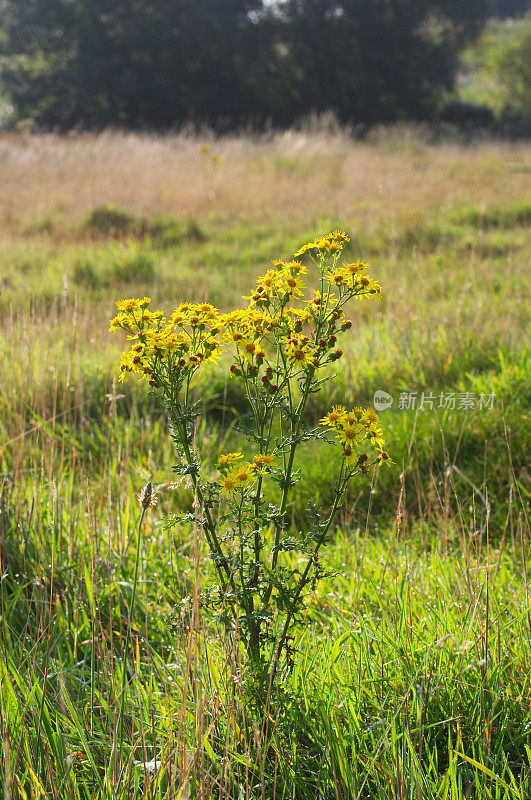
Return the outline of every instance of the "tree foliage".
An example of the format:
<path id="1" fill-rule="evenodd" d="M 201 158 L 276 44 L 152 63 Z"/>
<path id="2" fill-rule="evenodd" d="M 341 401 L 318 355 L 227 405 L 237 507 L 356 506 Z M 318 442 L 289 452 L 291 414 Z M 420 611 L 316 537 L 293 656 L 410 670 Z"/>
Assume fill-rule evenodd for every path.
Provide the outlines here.
<path id="1" fill-rule="evenodd" d="M 519 115 L 524 118 L 531 119 L 531 25 L 517 38 L 500 47 L 493 57 L 493 67 L 499 88 L 499 101 L 505 113 Z"/>
<path id="2" fill-rule="evenodd" d="M 111 124 L 129 127 L 164 128 L 191 120 L 203 121 L 219 126 L 253 120 L 288 124 L 305 113 L 334 109 L 342 120 L 383 121 L 401 118 L 425 118 L 433 114 L 444 94 L 452 87 L 460 47 L 479 30 L 486 17 L 488 0 L 321 0 L 281 0 L 273 5 L 260 0 L 35 0 L 0 0 L 1 22 L 2 80 L 20 117 L 33 117 L 41 126 L 68 128 L 77 125 L 96 128 Z"/>
<path id="3" fill-rule="evenodd" d="M 491 0 L 491 11 L 494 16 L 504 19 L 505 18 L 519 17 L 531 11 L 531 4 L 530 0 Z"/>

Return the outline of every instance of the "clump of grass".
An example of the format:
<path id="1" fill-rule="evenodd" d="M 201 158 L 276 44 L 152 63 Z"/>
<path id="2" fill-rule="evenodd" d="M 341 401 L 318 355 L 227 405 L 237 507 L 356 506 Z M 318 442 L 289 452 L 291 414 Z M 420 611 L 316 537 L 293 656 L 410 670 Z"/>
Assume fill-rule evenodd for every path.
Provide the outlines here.
<path id="1" fill-rule="evenodd" d="M 473 205 L 462 206 L 455 209 L 451 214 L 452 221 L 459 225 L 464 225 L 483 230 L 494 228 L 510 229 L 531 225 L 531 203 L 525 201 L 504 207 L 494 206 L 483 208 Z"/>
<path id="2" fill-rule="evenodd" d="M 101 277 L 96 269 L 94 264 L 89 260 L 83 259 L 84 260 L 79 260 L 74 263 L 72 273 L 72 279 L 75 285 L 84 287 L 88 289 L 93 290 L 101 287 L 102 283 Z"/>
<path id="3" fill-rule="evenodd" d="M 150 243 L 146 242 L 143 246 L 132 244 L 124 250 L 120 249 L 112 251 L 109 265 L 104 265 L 104 274 L 109 284 L 119 286 L 138 284 L 142 285 L 152 283 L 155 278 L 155 255 L 150 247 Z"/>
<path id="4" fill-rule="evenodd" d="M 72 279 L 75 285 L 91 290 L 112 287 L 121 287 L 152 284 L 156 279 L 155 262 L 155 253 L 149 239 L 141 243 L 130 241 L 124 245 L 120 245 L 95 253 L 93 257 L 97 262 L 90 260 L 86 257 L 75 261 L 72 270 Z"/>
<path id="5" fill-rule="evenodd" d="M 111 205 L 94 208 L 89 214 L 86 224 L 87 229 L 92 233 L 108 236 L 119 237 L 129 236 L 141 230 L 139 222 L 135 216 L 129 212 Z"/>
<path id="6" fill-rule="evenodd" d="M 191 530 L 162 526 L 155 511 L 138 545 L 135 534 L 140 511 L 133 494 L 143 483 L 123 480 L 85 512 L 72 492 L 72 480 L 44 480 L 26 496 L 10 481 L 0 483 L 0 544 L 4 578 L 0 586 L 0 718 L 5 737 L 0 772 L 6 796 L 49 794 L 86 800 L 118 798 L 169 800 L 177 795 L 212 800 L 257 796 L 298 800 L 353 798 L 383 800 L 408 796 L 478 800 L 491 793 L 500 800 L 527 800 L 531 787 L 531 714 L 527 700 L 531 657 L 523 518 L 516 515 L 504 544 L 484 551 L 472 528 L 462 534 L 450 523 L 444 536 L 421 526 L 401 536 L 403 521 L 378 537 L 337 529 L 329 551 L 332 576 L 325 577 L 306 603 L 304 628 L 295 642 L 299 658 L 281 690 L 257 710 L 244 705 L 238 654 L 230 642 L 215 638 L 215 618 L 186 599 L 204 586 L 211 568 Z M 138 592 L 131 594 L 138 564 Z"/>
<path id="7" fill-rule="evenodd" d="M 176 221 L 168 218 L 157 216 L 151 219 L 146 216 L 137 215 L 112 205 L 96 207 L 89 214 L 85 224 L 86 230 L 96 236 L 111 237 L 117 239 L 135 238 L 141 240 L 150 239 L 160 246 L 175 246 L 180 244 L 184 241 L 201 242 L 205 240 L 206 236 L 195 219 Z"/>

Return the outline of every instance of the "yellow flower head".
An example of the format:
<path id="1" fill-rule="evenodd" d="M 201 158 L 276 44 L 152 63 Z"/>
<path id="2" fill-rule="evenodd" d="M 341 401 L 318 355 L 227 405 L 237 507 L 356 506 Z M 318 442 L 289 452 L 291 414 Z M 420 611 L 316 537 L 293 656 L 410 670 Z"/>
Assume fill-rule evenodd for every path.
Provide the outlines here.
<path id="1" fill-rule="evenodd" d="M 114 332 L 121 328 L 128 330 L 131 330 L 131 318 L 126 312 L 122 312 L 112 319 L 109 326 L 109 331 Z"/>
<path id="2" fill-rule="evenodd" d="M 378 300 L 381 293 L 381 287 L 379 283 L 368 276 L 364 274 L 356 277 L 353 282 L 353 288 L 356 292 L 356 296 L 360 298 L 367 297 L 371 295 L 376 295 Z"/>
<path id="3" fill-rule="evenodd" d="M 259 454 L 254 456 L 253 461 L 251 468 L 256 472 L 263 472 L 268 470 L 274 462 L 274 456 L 269 454 Z"/>
<path id="4" fill-rule="evenodd" d="M 142 318 L 142 324 L 145 325 L 146 323 L 151 324 L 160 324 L 164 322 L 164 315 L 163 311 L 155 311 L 153 312 L 147 309 L 143 309 Z"/>
<path id="5" fill-rule="evenodd" d="M 219 482 L 220 488 L 222 492 L 225 496 L 230 497 L 234 494 L 237 488 L 239 488 L 233 475 L 231 474 L 226 474 Z"/>
<path id="6" fill-rule="evenodd" d="M 136 298 L 132 298 L 121 300 L 116 301 L 116 305 L 119 310 L 124 311 L 131 311 L 138 308 L 142 309 L 147 307 L 151 303 L 151 298 L 145 297 L 141 299 Z"/>
<path id="7" fill-rule="evenodd" d="M 307 308 L 299 309 L 289 307 L 286 309 L 286 313 L 292 316 L 294 322 L 298 320 L 302 323 L 307 323 L 311 322 L 313 318 L 311 313 Z"/>
<path id="8" fill-rule="evenodd" d="M 316 366 L 316 361 L 318 354 L 315 349 L 311 344 L 309 339 L 301 333 L 291 332 L 289 336 L 283 338 L 286 343 L 286 354 L 291 362 L 302 367 L 311 366 Z"/>
<path id="9" fill-rule="evenodd" d="M 280 260 L 273 260 L 272 262 L 273 266 L 275 266 L 279 272 L 283 272 L 289 274 L 293 276 L 305 274 L 307 271 L 305 266 L 301 262 L 294 260 L 287 262 Z"/>
<path id="10" fill-rule="evenodd" d="M 359 258 L 356 262 L 352 262 L 343 264 L 343 269 L 352 275 L 354 275 L 366 271 L 370 265 Z"/>
<path id="11" fill-rule="evenodd" d="M 343 419 L 345 417 L 346 411 L 344 406 L 338 405 L 340 406 L 333 406 L 331 411 L 324 417 L 320 421 L 320 425 L 325 425 L 331 427 L 336 427 Z"/>
<path id="12" fill-rule="evenodd" d="M 221 454 L 218 459 L 217 464 L 218 468 L 222 470 L 230 466 L 239 460 L 241 460 L 243 457 L 241 452 L 228 452 L 230 453 Z"/>
<path id="13" fill-rule="evenodd" d="M 338 434 L 337 438 L 346 445 L 347 445 L 352 447 L 355 443 L 357 438 L 359 438 L 360 431 L 359 426 L 354 422 L 343 420 L 338 428 Z"/>
<path id="14" fill-rule="evenodd" d="M 261 348 L 259 340 L 242 339 L 241 341 L 237 341 L 237 345 L 240 352 L 249 363 L 252 363 L 257 360 L 259 361 L 265 357 L 265 351 Z"/>
<path id="15" fill-rule="evenodd" d="M 313 250 L 330 253 L 341 251 L 346 244 L 350 241 L 350 238 L 343 232 L 335 230 L 333 232 L 323 237 L 319 237 L 313 241 L 302 246 L 294 255 L 296 257 L 302 255 L 307 252 Z"/>
<path id="16" fill-rule="evenodd" d="M 256 480 L 256 472 L 250 463 L 247 462 L 235 469 L 232 475 L 238 487 L 243 488 L 249 484 Z"/>
<path id="17" fill-rule="evenodd" d="M 349 273 L 345 269 L 339 268 L 333 271 L 328 271 L 325 277 L 332 285 L 339 286 L 348 286 L 352 284 L 352 279 Z"/>
<path id="18" fill-rule="evenodd" d="M 304 282 L 298 277 L 289 274 L 284 277 L 283 283 L 283 287 L 285 290 L 285 292 L 290 298 L 296 296 L 303 296 Z"/>

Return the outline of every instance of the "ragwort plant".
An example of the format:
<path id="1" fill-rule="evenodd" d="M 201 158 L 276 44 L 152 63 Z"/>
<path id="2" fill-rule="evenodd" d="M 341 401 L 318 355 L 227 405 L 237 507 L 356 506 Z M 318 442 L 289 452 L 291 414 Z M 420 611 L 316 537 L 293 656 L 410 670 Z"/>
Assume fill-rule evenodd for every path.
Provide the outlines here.
<path id="1" fill-rule="evenodd" d="M 175 448 L 181 462 L 175 471 L 191 478 L 196 500 L 193 513 L 180 517 L 198 525 L 206 540 L 217 575 L 217 584 L 206 589 L 203 598 L 218 611 L 223 625 L 243 643 L 252 673 L 259 676 L 262 685 L 293 665 L 292 629 L 300 619 L 306 590 L 326 574 L 319 557 L 348 483 L 356 474 L 367 474 L 371 466 L 389 461 L 377 415 L 372 409 L 333 407 L 314 429 L 306 429 L 302 421 L 309 396 L 332 376 L 323 369 L 343 356 L 337 340 L 353 326 L 343 309 L 353 298 L 379 298 L 381 287 L 368 273 L 368 265 L 362 261 L 343 263 L 340 256 L 349 239 L 343 232 L 337 231 L 302 246 L 292 261 L 275 260 L 247 298 L 248 307 L 222 314 L 209 303 L 182 303 L 168 319 L 163 312 L 149 310 L 150 298 L 118 300 L 119 313 L 111 322 L 110 331 L 125 330 L 131 343 L 121 360 L 120 380 L 130 372 L 147 379 L 168 410 Z M 217 461 L 218 480 L 205 480 L 194 440 L 194 423 L 200 411 L 192 390 L 196 373 L 230 347 L 232 352 L 231 377 L 242 382 L 248 402 L 250 423 L 242 427 L 253 454 L 247 461 L 240 452 L 221 452 Z M 335 447 L 335 457 L 329 473 L 334 485 L 332 506 L 325 512 L 309 502 L 305 527 L 298 531 L 289 526 L 287 512 L 291 491 L 301 476 L 295 465 L 297 450 L 303 443 L 320 439 Z M 306 299 L 303 278 L 307 270 L 299 257 L 306 256 L 318 273 L 319 289 Z M 297 551 L 301 569 L 282 557 L 282 552 Z"/>

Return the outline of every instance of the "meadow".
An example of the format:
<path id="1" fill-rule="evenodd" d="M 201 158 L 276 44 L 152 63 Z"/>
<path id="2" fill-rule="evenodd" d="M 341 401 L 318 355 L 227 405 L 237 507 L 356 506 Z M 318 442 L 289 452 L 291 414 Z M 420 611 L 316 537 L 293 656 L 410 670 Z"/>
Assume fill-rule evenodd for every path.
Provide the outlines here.
<path id="1" fill-rule="evenodd" d="M 423 127 L 376 130 L 361 142 L 331 124 L 296 131 L 222 138 L 188 133 L 163 136 L 118 133 L 57 135 L 2 134 L 0 217 L 0 718 L 3 740 L 0 774 L 5 799 L 18 798 L 233 798 L 474 800 L 531 798 L 531 645 L 528 448 L 530 381 L 528 267 L 531 253 L 529 183 L 531 152 L 527 143 L 433 137 Z M 118 298 L 147 295 L 169 312 L 183 300 L 208 301 L 223 310 L 238 306 L 272 258 L 288 258 L 303 243 L 337 227 L 351 236 L 350 255 L 368 261 L 383 288 L 382 303 L 352 306 L 353 329 L 332 381 L 310 400 L 306 423 L 311 426 L 333 404 L 372 405 L 376 390 L 394 398 L 380 416 L 393 466 L 352 484 L 323 558 L 331 574 L 309 595 L 292 671 L 285 669 L 282 690 L 262 711 L 245 705 L 240 652 L 197 598 L 213 571 L 194 526 L 170 523 L 173 515 L 194 505 L 191 485 L 176 478 L 167 417 L 145 383 L 117 381 L 122 341 L 107 331 Z M 222 359 L 196 386 L 203 410 L 196 437 L 204 465 L 213 474 L 220 444 L 241 444 L 235 422 L 246 414 L 244 398 Z M 297 527 L 309 498 L 326 508 L 330 497 L 327 455 L 313 444 L 304 454 L 290 514 Z M 141 539 L 139 590 L 129 622 L 139 506 L 135 496 L 149 479 L 159 495 Z"/>

